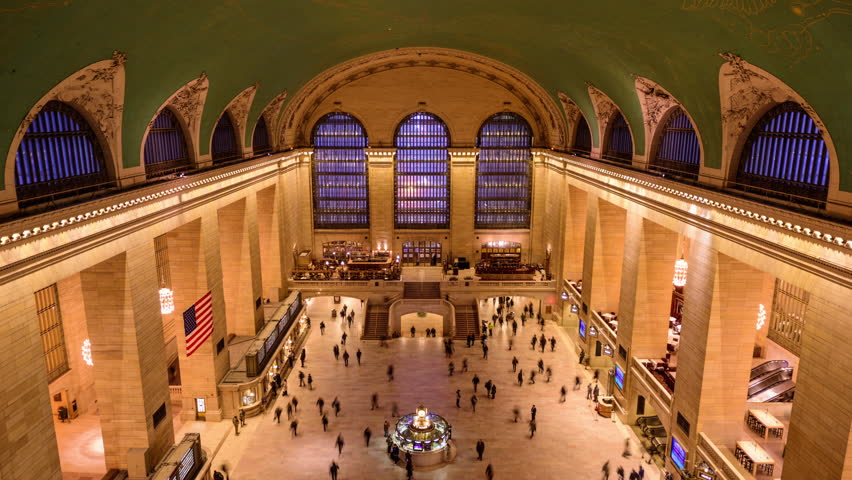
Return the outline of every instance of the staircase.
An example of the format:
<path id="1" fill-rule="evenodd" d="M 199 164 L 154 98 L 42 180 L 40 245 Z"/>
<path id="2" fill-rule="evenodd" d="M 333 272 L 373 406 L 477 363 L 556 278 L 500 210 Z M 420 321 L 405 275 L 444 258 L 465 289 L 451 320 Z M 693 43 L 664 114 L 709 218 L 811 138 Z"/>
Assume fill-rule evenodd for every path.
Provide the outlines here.
<path id="1" fill-rule="evenodd" d="M 468 335 L 472 333 L 479 336 L 479 322 L 478 307 L 475 303 L 468 305 L 455 305 L 455 332 L 454 339 L 464 341 Z"/>
<path id="2" fill-rule="evenodd" d="M 404 293 L 403 298 L 408 299 L 441 299 L 440 282 L 404 282 Z"/>
<path id="3" fill-rule="evenodd" d="M 383 305 L 376 305 L 368 304 L 365 320 L 364 333 L 362 339 L 367 340 L 380 340 L 382 336 L 388 337 L 389 306 Z"/>

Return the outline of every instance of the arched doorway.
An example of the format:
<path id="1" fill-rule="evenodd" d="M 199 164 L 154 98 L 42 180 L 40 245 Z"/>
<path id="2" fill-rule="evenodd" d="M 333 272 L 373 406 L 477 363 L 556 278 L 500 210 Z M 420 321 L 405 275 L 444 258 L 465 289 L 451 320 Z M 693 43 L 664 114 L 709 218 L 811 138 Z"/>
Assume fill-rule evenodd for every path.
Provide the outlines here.
<path id="1" fill-rule="evenodd" d="M 402 264 L 410 266 L 437 266 L 441 264 L 442 254 L 442 246 L 440 242 L 426 241 L 413 241 L 403 243 L 402 254 Z"/>

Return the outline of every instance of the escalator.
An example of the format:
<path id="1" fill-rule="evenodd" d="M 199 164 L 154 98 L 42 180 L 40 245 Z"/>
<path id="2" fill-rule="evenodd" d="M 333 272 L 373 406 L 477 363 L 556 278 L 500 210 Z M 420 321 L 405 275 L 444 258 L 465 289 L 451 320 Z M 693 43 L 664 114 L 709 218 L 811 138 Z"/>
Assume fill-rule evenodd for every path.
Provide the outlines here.
<path id="1" fill-rule="evenodd" d="M 792 401 L 795 391 L 795 384 L 792 380 L 793 372 L 793 368 L 788 367 L 788 362 L 781 360 L 773 360 L 760 365 L 752 369 L 752 372 L 748 390 L 748 401 L 754 403 L 777 402 L 787 402 Z"/>

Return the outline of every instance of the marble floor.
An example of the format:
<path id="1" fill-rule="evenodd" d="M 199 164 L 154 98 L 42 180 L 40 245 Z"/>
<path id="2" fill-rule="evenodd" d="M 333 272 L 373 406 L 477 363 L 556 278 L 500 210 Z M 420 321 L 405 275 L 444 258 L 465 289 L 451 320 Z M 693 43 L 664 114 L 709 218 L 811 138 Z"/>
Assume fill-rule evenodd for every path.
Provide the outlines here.
<path id="1" fill-rule="evenodd" d="M 327 327 L 323 336 L 316 327 L 308 338 L 305 373 L 313 376 L 315 389 L 300 388 L 294 375 L 289 381 L 290 398 L 279 398 L 276 405 L 284 407 L 294 396 L 298 398 L 299 437 L 291 437 L 287 422 L 274 423 L 272 411 L 246 420 L 248 424 L 238 437 L 231 430 L 212 462 L 216 469 L 226 464 L 233 480 L 300 479 L 327 478 L 332 459 L 340 465 L 340 479 L 380 479 L 405 478 L 405 470 L 389 462 L 381 429 L 385 419 L 394 424 L 391 412 L 394 403 L 404 415 L 422 403 L 432 412 L 444 416 L 452 425 L 458 453 L 453 462 L 443 467 L 415 472 L 414 479 L 454 479 L 485 478 L 485 465 L 492 464 L 496 478 L 541 479 L 600 478 L 601 465 L 609 460 L 613 471 L 622 464 L 628 473 L 643 463 L 648 480 L 662 478 L 657 466 L 641 462 L 636 435 L 618 421 L 597 416 L 584 393 L 591 373 L 577 368 L 575 352 L 564 331 L 549 323 L 543 333 L 557 338 L 556 352 L 529 349 L 530 337 L 540 329 L 531 322 L 519 328 L 513 351 L 507 349 L 512 336 L 510 327 L 496 328 L 489 341 L 489 358 L 484 360 L 479 343 L 471 349 L 456 341 L 455 376 L 448 376 L 441 338 L 409 337 L 392 340 L 387 348 L 358 339 L 363 316 L 358 300 L 344 299 L 358 314 L 345 348 L 352 354 L 349 368 L 333 358 L 332 346 L 339 343 L 344 324 L 329 320 L 330 298 L 313 299 L 308 311 L 316 326 L 323 319 Z M 336 396 L 342 404 L 341 416 L 335 418 L 331 412 L 328 432 L 323 432 L 316 400 L 322 396 L 327 408 Z M 469 399 L 474 392 L 471 380 L 474 374 L 497 385 L 496 400 L 487 399 L 480 384 L 475 414 Z M 554 371 L 550 384 L 540 374 L 532 386 L 525 381 L 540 358 Z M 512 356 L 517 356 L 526 378 L 523 386 L 518 386 L 511 365 Z M 530 439 L 528 423 L 531 405 L 537 405 L 537 434 Z M 477 461 L 474 446 L 480 438 L 486 443 L 484 462 Z M 363 432 L 368 426 L 374 434 L 370 447 L 364 445 Z M 570 390 L 576 374 L 582 377 L 584 385 L 580 391 Z M 621 458 L 626 438 L 630 440 L 633 457 Z M 346 442 L 340 457 L 334 443 L 339 434 Z M 370 410 L 371 394 L 379 395 L 380 409 Z M 514 424 L 511 414 L 515 406 L 522 412 L 522 421 Z M 395 381 L 389 382 L 386 376 L 387 365 L 395 366 Z M 567 402 L 559 403 L 561 385 L 569 388 Z M 462 390 L 461 409 L 455 406 L 456 389 Z M 485 318 L 492 316 L 490 301 L 480 313 Z M 364 355 L 359 368 L 354 353 L 360 348 Z M 468 360 L 469 372 L 460 373 L 463 358 Z"/>

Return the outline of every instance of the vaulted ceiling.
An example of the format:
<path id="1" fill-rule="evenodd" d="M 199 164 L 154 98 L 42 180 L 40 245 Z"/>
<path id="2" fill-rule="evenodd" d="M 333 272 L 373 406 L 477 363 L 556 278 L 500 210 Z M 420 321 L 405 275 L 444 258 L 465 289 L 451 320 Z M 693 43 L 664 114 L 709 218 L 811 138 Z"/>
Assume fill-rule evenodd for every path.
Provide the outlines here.
<path id="1" fill-rule="evenodd" d="M 848 0 L 595 0 L 539 0 L 531 2 L 488 0 L 410 2 L 397 0 L 225 0 L 196 0 L 129 2 L 102 0 L 5 0 L 0 8 L 0 85 L 4 107 L 0 116 L 0 143 L 8 149 L 17 128 L 35 102 L 60 81 L 89 64 L 109 58 L 115 49 L 127 54 L 123 136 L 124 166 L 139 165 L 139 147 L 147 124 L 168 96 L 204 71 L 210 80 L 200 136 L 208 139 L 218 115 L 233 97 L 257 81 L 259 85 L 248 122 L 251 127 L 265 105 L 283 90 L 294 92 L 324 70 L 359 55 L 400 47 L 436 46 L 464 50 L 506 63 L 529 75 L 553 96 L 563 91 L 578 103 L 588 118 L 595 116 L 585 82 L 591 82 L 616 102 L 632 125 L 641 126 L 642 116 L 631 73 L 652 79 L 674 95 L 691 114 L 702 134 L 707 166 L 720 166 L 721 138 L 718 74 L 723 52 L 732 52 L 778 77 L 804 97 L 823 119 L 835 142 L 841 166 L 841 190 L 852 191 L 852 111 L 849 90 L 852 73 L 852 3 Z M 642 128 L 634 128 L 638 153 L 642 154 Z"/>

